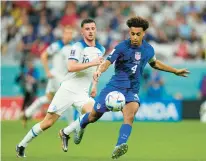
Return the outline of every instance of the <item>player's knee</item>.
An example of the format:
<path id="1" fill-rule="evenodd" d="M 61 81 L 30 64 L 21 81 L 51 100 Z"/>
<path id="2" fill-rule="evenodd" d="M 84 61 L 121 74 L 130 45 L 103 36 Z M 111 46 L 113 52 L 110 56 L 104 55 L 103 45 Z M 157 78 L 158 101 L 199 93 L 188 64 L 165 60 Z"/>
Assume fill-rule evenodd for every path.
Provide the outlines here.
<path id="1" fill-rule="evenodd" d="M 89 122 L 92 123 L 96 121 L 94 120 L 96 120 L 94 116 L 90 116 L 92 117 L 89 117 Z"/>

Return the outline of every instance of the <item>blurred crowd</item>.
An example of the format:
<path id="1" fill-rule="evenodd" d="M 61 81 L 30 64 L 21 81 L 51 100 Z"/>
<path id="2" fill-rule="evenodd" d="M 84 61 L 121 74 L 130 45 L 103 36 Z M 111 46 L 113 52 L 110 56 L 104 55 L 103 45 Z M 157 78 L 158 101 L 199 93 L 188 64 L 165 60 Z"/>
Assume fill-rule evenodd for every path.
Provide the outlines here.
<path id="1" fill-rule="evenodd" d="M 126 25 L 126 21 L 129 17 L 137 15 L 148 19 L 150 23 L 150 28 L 146 31 L 145 39 L 152 44 L 159 59 L 177 62 L 182 62 L 186 60 L 191 59 L 196 61 L 205 60 L 206 50 L 206 3 L 203 1 L 164 1 L 160 2 L 134 1 L 129 2 L 117 1 L 71 1 L 32 1 L 1 1 L 1 55 L 4 60 L 1 64 L 17 63 L 17 64 L 24 60 L 26 56 L 30 55 L 38 59 L 42 51 L 50 44 L 61 37 L 61 26 L 70 25 L 74 27 L 74 40 L 78 40 L 80 37 L 80 22 L 84 19 L 90 17 L 95 19 L 98 31 L 97 36 L 99 41 L 105 46 L 107 53 L 120 41 L 128 37 L 128 28 Z"/>

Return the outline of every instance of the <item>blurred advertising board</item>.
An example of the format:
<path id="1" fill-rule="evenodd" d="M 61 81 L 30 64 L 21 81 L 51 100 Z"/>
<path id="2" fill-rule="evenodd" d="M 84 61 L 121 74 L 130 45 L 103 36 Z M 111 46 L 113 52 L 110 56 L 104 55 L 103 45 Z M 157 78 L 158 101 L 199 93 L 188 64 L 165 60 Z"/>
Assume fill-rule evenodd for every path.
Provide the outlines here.
<path id="1" fill-rule="evenodd" d="M 135 116 L 135 121 L 161 121 L 170 122 L 170 121 L 174 122 L 181 121 L 182 119 L 182 103 L 181 101 L 173 100 L 156 101 L 148 100 L 144 100 L 143 102 L 142 100 L 139 110 Z M 21 111 L 21 107 L 24 100 L 20 97 L 4 97 L 2 98 L 1 99 L 1 120 L 15 120 L 19 119 Z M 103 121 L 122 121 L 123 117 L 121 112 L 108 112 L 104 114 L 100 120 Z M 42 119 L 45 115 L 48 105 L 46 105 L 42 108 L 36 113 L 35 114 L 33 118 L 38 119 Z M 74 114 L 74 118 L 78 118 L 78 114 L 76 111 Z"/>
<path id="2" fill-rule="evenodd" d="M 135 121 L 154 121 L 173 122 L 177 122 L 182 120 L 182 103 L 181 101 L 173 100 L 165 100 L 157 101 L 147 100 L 143 100 L 145 101 L 141 102 L 141 105 L 136 115 L 135 116 Z M 122 121 L 123 119 L 122 113 L 120 112 L 108 112 L 104 114 L 101 119 L 103 121 Z"/>
<path id="3" fill-rule="evenodd" d="M 1 100 L 1 120 L 15 120 L 19 119 L 20 115 L 23 102 L 23 98 L 21 97 L 2 97 Z M 41 110 L 36 113 L 35 112 L 34 118 L 37 119 L 43 119 L 43 118 L 45 115 L 45 110 L 46 110 L 48 105 L 45 105 Z"/>

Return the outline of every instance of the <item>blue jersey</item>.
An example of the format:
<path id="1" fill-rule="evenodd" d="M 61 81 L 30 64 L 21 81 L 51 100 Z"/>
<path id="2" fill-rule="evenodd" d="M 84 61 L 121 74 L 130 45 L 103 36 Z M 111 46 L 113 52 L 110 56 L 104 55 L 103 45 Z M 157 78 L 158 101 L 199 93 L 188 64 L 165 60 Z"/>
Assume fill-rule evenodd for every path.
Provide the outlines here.
<path id="1" fill-rule="evenodd" d="M 131 43 L 130 39 L 127 39 L 118 44 L 109 56 L 108 56 L 107 60 L 108 60 L 112 63 L 116 62 L 115 63 L 115 73 L 110 80 L 108 84 L 118 88 L 129 89 L 135 93 L 139 93 L 140 84 L 140 80 L 147 62 L 152 62 L 150 61 L 155 60 L 155 56 L 153 47 L 144 40 L 143 41 L 141 46 L 135 46 L 131 45 Z"/>

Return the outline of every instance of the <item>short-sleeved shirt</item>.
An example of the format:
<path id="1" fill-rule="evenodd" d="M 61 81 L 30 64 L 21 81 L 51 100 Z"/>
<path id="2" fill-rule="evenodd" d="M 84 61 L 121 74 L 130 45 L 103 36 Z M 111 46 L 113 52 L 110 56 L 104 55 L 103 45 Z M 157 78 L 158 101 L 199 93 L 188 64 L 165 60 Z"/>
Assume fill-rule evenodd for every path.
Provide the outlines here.
<path id="1" fill-rule="evenodd" d="M 71 50 L 71 49 L 73 42 L 67 43 L 69 44 L 65 44 L 61 41 L 63 40 L 58 40 L 50 45 L 46 50 L 49 56 L 51 57 L 52 61 L 52 68 L 51 70 L 52 74 L 57 75 L 64 75 L 66 74 L 68 70 L 67 69 L 67 58 Z"/>
<path id="2" fill-rule="evenodd" d="M 134 93 L 138 93 L 139 91 L 140 85 L 140 81 L 145 67 L 148 62 L 150 63 L 156 59 L 153 47 L 144 40 L 143 41 L 141 46 L 135 46 L 131 45 L 130 39 L 127 39 L 118 44 L 108 57 L 107 60 L 108 60 L 112 63 L 115 63 L 115 73 L 110 80 L 108 84 L 116 87 L 123 88 L 131 89 Z"/>
<path id="3" fill-rule="evenodd" d="M 77 42 L 73 45 L 70 53 L 68 59 L 77 61 L 79 63 L 88 63 L 92 61 L 100 56 L 103 56 L 105 52 L 105 48 L 96 41 L 95 46 L 89 46 L 83 41 L 85 40 L 80 40 L 82 41 Z M 62 81 L 62 86 L 66 89 L 70 90 L 74 90 L 77 91 L 78 89 L 82 91 L 83 90 L 87 92 L 89 91 L 89 87 L 91 83 L 93 78 L 93 74 L 96 70 L 97 66 L 93 66 L 78 72 L 68 72 L 68 73 L 64 79 L 63 83 Z"/>

